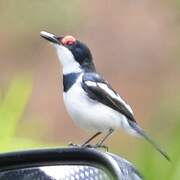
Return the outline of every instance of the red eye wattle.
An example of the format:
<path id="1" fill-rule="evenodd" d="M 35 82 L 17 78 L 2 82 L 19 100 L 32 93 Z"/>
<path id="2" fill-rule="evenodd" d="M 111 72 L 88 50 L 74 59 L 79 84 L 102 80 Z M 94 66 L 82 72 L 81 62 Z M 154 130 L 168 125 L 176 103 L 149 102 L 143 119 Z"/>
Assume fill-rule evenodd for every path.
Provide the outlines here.
<path id="1" fill-rule="evenodd" d="M 63 45 L 69 45 L 73 44 L 76 40 L 73 36 L 67 35 L 69 36 L 65 36 L 62 40 L 63 41 L 61 41 Z"/>

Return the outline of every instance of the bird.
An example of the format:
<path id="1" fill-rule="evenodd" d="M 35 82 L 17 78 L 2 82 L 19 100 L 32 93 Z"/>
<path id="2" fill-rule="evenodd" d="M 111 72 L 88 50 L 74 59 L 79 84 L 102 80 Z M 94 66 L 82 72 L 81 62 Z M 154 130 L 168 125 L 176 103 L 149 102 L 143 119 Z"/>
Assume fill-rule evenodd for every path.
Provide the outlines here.
<path id="1" fill-rule="evenodd" d="M 45 31 L 41 31 L 40 36 L 47 40 L 55 47 L 59 61 L 62 66 L 63 76 L 63 97 L 64 103 L 68 113 L 75 124 L 84 129 L 91 130 L 96 133 L 82 144 L 83 147 L 89 146 L 91 141 L 102 133 L 105 134 L 102 139 L 100 139 L 94 147 L 99 147 L 103 146 L 104 141 L 116 130 L 120 128 L 131 134 L 142 137 L 147 140 L 150 144 L 154 146 L 156 150 L 160 152 L 166 159 L 170 161 L 170 158 L 166 152 L 162 150 L 158 144 L 139 126 L 135 118 L 131 107 L 126 102 L 112 87 L 97 71 L 95 66 L 91 52 L 87 45 L 83 42 L 70 35 L 61 36 L 57 36 L 51 33 Z"/>

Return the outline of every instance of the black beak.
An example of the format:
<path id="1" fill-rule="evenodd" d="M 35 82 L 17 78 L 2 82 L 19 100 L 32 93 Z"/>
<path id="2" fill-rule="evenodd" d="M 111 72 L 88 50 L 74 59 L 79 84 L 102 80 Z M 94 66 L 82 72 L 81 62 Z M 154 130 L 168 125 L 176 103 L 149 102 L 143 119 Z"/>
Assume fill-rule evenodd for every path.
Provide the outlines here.
<path id="1" fill-rule="evenodd" d="M 53 34 L 43 31 L 41 31 L 40 34 L 40 36 L 49 41 L 53 43 L 60 44 L 58 37 Z"/>

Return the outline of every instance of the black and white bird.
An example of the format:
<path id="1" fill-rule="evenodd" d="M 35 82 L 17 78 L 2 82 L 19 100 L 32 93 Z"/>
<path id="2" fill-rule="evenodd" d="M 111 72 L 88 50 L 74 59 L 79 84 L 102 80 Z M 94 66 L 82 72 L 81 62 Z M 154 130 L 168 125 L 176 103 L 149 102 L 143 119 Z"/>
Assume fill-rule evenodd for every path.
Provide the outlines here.
<path id="1" fill-rule="evenodd" d="M 57 52 L 58 57 L 63 67 L 63 85 L 64 89 L 63 96 L 65 105 L 68 112 L 73 121 L 77 124 L 82 128 L 95 131 L 96 133 L 82 145 L 87 146 L 91 140 L 102 133 L 106 133 L 105 134 L 104 138 L 96 144 L 96 148 L 102 146 L 104 142 L 111 133 L 118 128 L 122 128 L 129 132 L 133 134 L 139 135 L 143 137 L 153 145 L 165 158 L 169 160 L 168 155 L 151 139 L 137 123 L 134 117 L 133 112 L 131 108 L 116 91 L 112 89 L 111 85 L 97 73 L 90 50 L 85 44 L 71 36 L 57 36 L 47 32 L 43 31 L 39 34 L 47 40 L 52 43 L 55 48 Z"/>

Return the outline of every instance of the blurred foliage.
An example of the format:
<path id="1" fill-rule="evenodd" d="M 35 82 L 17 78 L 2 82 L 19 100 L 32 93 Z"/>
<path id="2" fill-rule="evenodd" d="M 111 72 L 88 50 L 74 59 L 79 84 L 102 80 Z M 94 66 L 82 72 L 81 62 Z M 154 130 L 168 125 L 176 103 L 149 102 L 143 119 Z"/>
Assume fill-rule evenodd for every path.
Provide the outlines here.
<path id="1" fill-rule="evenodd" d="M 178 104 L 174 102 L 173 104 L 162 104 L 163 108 L 159 110 L 159 111 L 156 118 L 162 118 L 164 122 L 168 123 L 168 119 L 171 124 L 168 129 L 168 134 L 166 131 L 166 135 L 162 138 L 160 139 L 165 139 L 165 146 L 164 148 L 170 157 L 171 158 L 171 162 L 166 161 L 159 153 L 149 147 L 143 145 L 139 146 L 139 151 L 136 155 L 136 159 L 134 164 L 136 165 L 140 172 L 144 175 L 145 179 L 150 179 L 157 180 L 161 179 L 166 180 L 179 180 L 180 178 L 180 139 L 179 141 L 180 133 L 180 124 L 179 119 L 180 115 L 179 111 L 176 111 L 178 106 Z M 164 129 L 158 129 L 161 133 Z M 164 112 L 166 112 L 166 117 L 164 116 Z M 174 108 L 172 107 L 175 106 Z"/>
<path id="2" fill-rule="evenodd" d="M 0 140 L 1 138 L 0 145 L 0 151 L 6 151 L 15 150 L 23 148 L 23 149 L 33 147 L 43 146 L 41 145 L 43 144 L 29 139 L 27 138 L 22 138 L 16 137 L 16 129 L 19 124 L 19 122 L 25 110 L 25 108 L 32 90 L 32 84 L 30 80 L 25 80 L 21 78 L 17 78 L 11 82 L 9 87 L 8 88 L 6 93 L 5 94 L 3 98 L 2 95 L 2 91 L 0 91 L 0 125 Z"/>
<path id="3" fill-rule="evenodd" d="M 25 0 L 13 1 L 1 0 L 0 3 L 0 13 L 1 31 L 9 29 L 13 28 L 13 32 L 19 33 L 28 32 L 33 32 L 31 31 L 36 30 L 43 29 L 41 28 L 47 29 L 55 27 L 59 27 L 62 32 L 63 29 L 63 31 L 67 28 L 72 28 L 77 21 L 79 21 L 80 17 L 82 17 L 78 14 L 81 12 L 80 9 L 80 4 L 78 0 L 74 1 L 62 1 L 56 0 L 50 1 L 46 0 L 36 1 L 29 1 Z"/>

